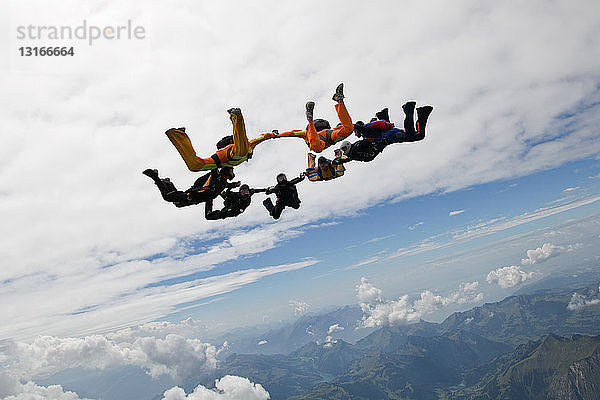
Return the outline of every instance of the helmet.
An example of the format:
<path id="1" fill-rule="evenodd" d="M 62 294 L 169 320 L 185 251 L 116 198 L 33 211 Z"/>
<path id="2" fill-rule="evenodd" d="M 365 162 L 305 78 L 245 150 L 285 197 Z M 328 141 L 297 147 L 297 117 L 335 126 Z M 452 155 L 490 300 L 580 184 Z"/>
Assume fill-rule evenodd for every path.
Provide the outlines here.
<path id="1" fill-rule="evenodd" d="M 219 140 L 216 145 L 217 149 L 222 149 L 233 143 L 233 135 L 228 135 Z"/>
<path id="2" fill-rule="evenodd" d="M 327 120 L 323 119 L 315 119 L 314 122 L 315 128 L 318 132 L 319 131 L 326 129 L 331 129 L 331 125 L 330 124 Z"/>
<path id="3" fill-rule="evenodd" d="M 246 184 L 242 184 L 239 189 L 239 193 L 244 196 L 248 196 L 250 193 L 250 189 L 248 185 Z"/>
<path id="4" fill-rule="evenodd" d="M 344 154 L 346 154 L 350 151 L 351 147 L 351 143 L 347 140 L 343 142 L 342 143 L 340 148 Z"/>
<path id="5" fill-rule="evenodd" d="M 321 155 L 318 159 L 318 164 L 328 164 L 329 162 L 329 161 L 326 157 L 322 156 Z"/>
<path id="6" fill-rule="evenodd" d="M 235 175 L 232 167 L 224 166 L 226 167 L 221 167 L 220 172 L 220 174 L 224 176 L 228 179 L 232 179 L 236 176 Z"/>
<path id="7" fill-rule="evenodd" d="M 281 174 L 278 174 L 276 178 L 278 183 L 280 183 L 288 180 L 287 179 L 287 178 L 285 174 L 283 173 L 279 173 Z"/>

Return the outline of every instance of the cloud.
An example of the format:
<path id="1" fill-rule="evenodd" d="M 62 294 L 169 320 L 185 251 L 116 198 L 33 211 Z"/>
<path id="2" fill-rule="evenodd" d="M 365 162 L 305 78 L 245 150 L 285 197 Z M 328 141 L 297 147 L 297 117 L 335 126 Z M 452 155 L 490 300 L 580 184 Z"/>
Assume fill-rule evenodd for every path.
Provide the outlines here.
<path id="1" fill-rule="evenodd" d="M 600 304 L 600 299 L 596 298 L 594 299 L 590 299 L 586 298 L 586 296 L 578 294 L 579 293 L 574 293 L 567 307 L 569 310 L 574 311 L 583 309 L 589 306 L 596 305 Z"/>
<path id="2" fill-rule="evenodd" d="M 83 338 L 61 338 L 41 335 L 30 344 L 20 342 L 8 341 L 3 352 L 10 362 L 10 370 L 24 378 L 40 374 L 48 374 L 71 368 L 104 369 L 124 365 L 132 365 L 140 367 L 153 377 L 168 374 L 177 380 L 182 381 L 188 377 L 201 371 L 208 371 L 216 368 L 216 358 L 217 350 L 214 346 L 196 339 L 191 339 L 175 334 L 168 334 L 165 338 L 145 337 L 136 338 L 132 341 L 117 342 L 99 334 Z"/>
<path id="3" fill-rule="evenodd" d="M 258 342 L 258 345 L 261 346 L 266 344 L 269 342 L 266 340 L 262 340 Z"/>
<path id="4" fill-rule="evenodd" d="M 307 312 L 310 307 L 311 306 L 307 303 L 301 301 L 295 300 L 293 300 L 293 299 L 289 301 L 289 305 L 293 307 L 294 307 L 294 315 L 296 316 L 301 315 Z"/>
<path id="5" fill-rule="evenodd" d="M 570 187 L 565 189 L 564 188 L 563 192 L 570 192 L 575 191 L 580 189 L 580 187 Z"/>
<path id="6" fill-rule="evenodd" d="M 15 380 L 14 385 L 9 391 L 3 393 L 2 386 L 2 378 L 0 375 L 0 395 L 3 400 L 85 400 L 91 400 L 86 398 L 81 398 L 74 392 L 66 391 L 59 385 L 51 385 L 47 387 L 39 386 L 33 382 L 30 381 L 24 384 L 22 384 Z"/>
<path id="7" fill-rule="evenodd" d="M 550 243 L 545 243 L 540 247 L 533 250 L 527 250 L 527 258 L 522 260 L 522 265 L 530 265 L 538 263 L 545 261 L 550 258 L 558 256 L 565 248 L 560 246 L 556 246 Z"/>
<path id="8" fill-rule="evenodd" d="M 576 8 L 565 1 L 532 0 L 514 13 L 511 4 L 500 2 L 483 6 L 472 0 L 450 8 L 438 3 L 390 4 L 376 22 L 363 19 L 370 10 L 367 3 L 340 8 L 341 3 L 297 2 L 280 8 L 274 0 L 252 6 L 223 2 L 175 8 L 157 1 L 141 9 L 124 2 L 82 3 L 75 7 L 40 2 L 34 7 L 11 7 L 11 25 L 40 18 L 67 25 L 92 15 L 95 23 L 113 22 L 115 17 L 132 16 L 147 29 L 148 38 L 134 43 L 114 41 L 72 59 L 40 64 L 12 55 L 11 66 L 0 78 L 5 97 L 1 104 L 10 133 L 4 135 L 0 152 L 0 207 L 9 217 L 0 224 L 2 267 L 0 304 L 9 304 L 0 337 L 32 338 L 39 334 L 87 335 L 154 320 L 176 311 L 177 306 L 207 294 L 219 281 L 206 281 L 198 290 L 182 285 L 167 289 L 164 280 L 182 280 L 223 263 L 282 245 L 284 239 L 303 234 L 303 226 L 354 213 L 392 198 L 408 198 L 431 193 L 448 192 L 482 183 L 521 176 L 598 154 L 598 46 L 591 40 L 598 24 L 593 13 L 581 13 L 581 9 L 596 9 L 594 0 L 582 0 Z M 275 127 L 281 129 L 304 127 L 302 105 L 309 98 L 317 101 L 319 113 L 333 121 L 330 93 L 338 79 L 346 82 L 348 107 L 356 120 L 372 114 L 376 104 L 398 105 L 409 97 L 435 105 L 425 141 L 414 145 L 399 145 L 367 165 L 352 165 L 352 173 L 325 185 L 302 184 L 302 209 L 285 211 L 280 221 L 273 225 L 257 200 L 237 219 L 214 222 L 203 221 L 199 207 L 177 210 L 162 201 L 152 183 L 139 172 L 146 167 L 156 167 L 184 189 L 195 179 L 162 133 L 168 127 L 185 125 L 200 155 L 211 155 L 217 139 L 232 129 L 224 111 L 233 104 L 242 106 L 250 135 Z M 267 185 L 273 170 L 300 171 L 305 167 L 306 145 L 301 141 L 283 140 L 262 144 L 251 161 L 236 168 L 239 178 L 255 186 Z M 413 18 L 400 39 L 394 33 L 397 15 L 405 13 L 426 18 Z M 336 51 L 337 63 L 306 64 L 306 56 L 324 60 Z M 330 20 L 367 29 L 336 32 Z M 385 62 L 373 62 L 373 57 L 356 57 L 367 49 L 374 54 L 386 54 Z M 571 20 L 578 22 L 562 32 L 553 28 Z M 436 6 L 446 11 L 433 16 L 423 11 Z M 198 90 L 175 90 L 195 81 Z M 164 70 L 172 72 L 170 81 L 159 79 Z M 397 172 L 409 165 L 411 172 L 399 178 Z M 342 198 L 353 198 L 343 208 L 338 205 Z M 218 239 L 224 243 L 198 251 Z M 308 24 L 310 29 L 300 32 L 295 27 Z M 4 1 L 0 14 L 9 15 Z M 401 83 L 395 76 L 412 76 Z M 53 179 L 40 180 L 40 171 Z M 402 112 L 391 109 L 398 121 Z M 371 179 L 378 164 L 378 178 Z"/>
<path id="9" fill-rule="evenodd" d="M 162 400 L 263 400 L 270 399 L 269 393 L 264 389 L 262 385 L 253 383 L 247 378 L 237 376 L 227 375 L 222 378 L 215 381 L 215 389 L 209 389 L 201 385 L 197 386 L 192 393 L 186 395 L 184 390 L 179 387 L 173 387 L 165 392 Z"/>
<path id="10" fill-rule="evenodd" d="M 411 303 L 409 299 L 408 295 L 404 295 L 395 300 L 385 300 L 382 295 L 382 291 L 371 284 L 363 277 L 360 284 L 356 286 L 357 297 L 361 301 L 360 305 L 364 315 L 361 324 L 364 327 L 378 327 L 388 325 L 394 325 L 417 322 L 421 317 L 453 304 L 477 303 L 483 300 L 483 293 L 477 293 L 478 282 L 464 283 L 460 285 L 458 290 L 453 292 L 445 297 L 433 294 L 430 290 L 426 290 L 421 293 L 420 298 Z"/>
<path id="11" fill-rule="evenodd" d="M 423 222 L 419 222 L 415 224 L 408 227 L 409 230 L 414 230 L 418 227 L 423 225 L 425 223 Z"/>
<path id="12" fill-rule="evenodd" d="M 330 348 L 334 346 L 338 341 L 333 338 L 333 337 L 329 335 L 327 336 L 326 337 L 322 347 L 326 348 Z"/>
<path id="13" fill-rule="evenodd" d="M 521 270 L 519 266 L 505 266 L 489 272 L 486 279 L 488 283 L 493 284 L 497 284 L 503 288 L 510 288 L 515 286 L 527 280 L 532 278 L 535 274 L 534 272 L 525 272 Z"/>
<path id="14" fill-rule="evenodd" d="M 451 216 L 453 216 L 461 214 L 465 212 L 465 210 L 458 210 L 454 211 L 450 211 L 448 215 Z"/>
<path id="15" fill-rule="evenodd" d="M 331 325 L 328 329 L 328 334 L 332 334 L 344 330 L 344 327 L 343 327 L 336 323 L 337 324 Z"/>
<path id="16" fill-rule="evenodd" d="M 367 278 L 362 277 L 359 285 L 356 286 L 356 289 L 358 300 L 362 302 L 372 303 L 376 303 L 384 301 L 382 295 L 383 293 L 381 289 L 375 287 L 375 286 L 368 282 Z"/>
<path id="17" fill-rule="evenodd" d="M 345 268 L 345 270 L 349 270 L 358 268 L 375 263 L 380 260 L 380 257 L 376 256 L 374 256 L 367 259 L 360 261 Z"/>

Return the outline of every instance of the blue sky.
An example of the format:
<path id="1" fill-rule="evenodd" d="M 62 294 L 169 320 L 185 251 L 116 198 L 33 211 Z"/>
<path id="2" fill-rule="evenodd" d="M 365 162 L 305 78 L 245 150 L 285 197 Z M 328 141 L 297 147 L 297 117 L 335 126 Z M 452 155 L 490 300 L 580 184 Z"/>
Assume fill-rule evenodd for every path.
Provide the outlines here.
<path id="1" fill-rule="evenodd" d="M 490 246 L 507 238 L 562 224 L 566 221 L 585 218 L 600 213 L 600 202 L 595 202 L 469 240 L 453 244 L 450 235 L 464 231 L 467 227 L 502 218 L 507 219 L 543 208 L 555 206 L 598 195 L 600 191 L 599 179 L 600 163 L 595 158 L 568 163 L 561 167 L 517 178 L 484 184 L 449 193 L 439 193 L 393 202 L 389 201 L 363 210 L 356 215 L 322 221 L 322 226 L 306 230 L 301 236 L 287 240 L 279 246 L 258 255 L 225 263 L 214 270 L 194 276 L 195 278 L 226 273 L 241 268 L 249 268 L 308 258 L 319 260 L 315 265 L 283 275 L 270 277 L 221 298 L 215 297 L 211 303 L 169 316 L 174 322 L 191 315 L 195 319 L 225 322 L 222 316 L 233 317 L 231 310 L 242 311 L 233 319 L 251 324 L 257 321 L 272 322 L 293 317 L 294 307 L 287 302 L 290 298 L 309 304 L 312 312 L 334 305 L 350 304 L 356 301 L 353 289 L 363 276 L 379 284 L 392 298 L 407 293 L 416 296 L 423 290 L 435 288 L 442 294 L 452 291 L 464 280 L 484 280 L 489 270 L 525 257 L 528 243 L 511 252 L 510 256 L 497 254 Z M 451 263 L 434 280 L 415 272 L 432 260 L 468 251 L 478 252 L 478 262 L 466 266 L 459 262 Z M 388 260 L 384 259 L 398 249 L 414 246 L 434 236 L 450 243 L 450 247 Z M 492 301 L 509 294 L 513 288 L 500 291 L 489 288 L 485 300 Z M 543 245 L 544 237 L 538 237 L 539 246 Z M 452 270 L 460 264 L 460 274 Z M 583 253 L 594 252 L 589 246 Z M 536 278 L 548 276 L 546 271 Z M 471 308 L 472 303 L 462 307 Z M 286 213 L 295 212 L 289 208 Z"/>
<path id="2" fill-rule="evenodd" d="M 594 265 L 597 245 L 600 102 L 600 26 L 597 0 L 534 0 L 518 5 L 467 0 L 411 3 L 384 1 L 377 7 L 361 1 L 245 2 L 147 2 L 145 6 L 113 0 L 63 1 L 15 0 L 1 4 L 0 64 L 2 139 L 0 150 L 0 260 L 0 306 L 4 312 L 0 338 L 14 344 L 12 354 L 0 349 L 0 361 L 12 367 L 0 371 L 0 395 L 46 390 L 22 385 L 40 370 L 87 365 L 82 348 L 97 349 L 98 369 L 115 363 L 175 374 L 179 360 L 212 369 L 217 349 L 203 341 L 208 332 L 293 318 L 294 314 L 345 304 L 364 304 L 364 325 L 407 323 L 419 317 L 436 319 L 451 311 L 500 298 L 530 282 L 574 265 Z M 304 103 L 316 101 L 315 115 L 336 122 L 331 94 L 341 81 L 345 84 L 346 104 L 353 120 L 366 120 L 383 107 L 389 107 L 392 121 L 402 121 L 401 105 L 409 99 L 434 106 L 423 142 L 391 145 L 371 163 L 349 163 L 345 177 L 328 182 L 300 184 L 301 209 L 287 210 L 275 223 L 262 208 L 262 194 L 239 218 L 205 222 L 201 206 L 178 209 L 163 201 L 151 181 L 140 172 L 154 167 L 180 187 L 188 187 L 199 175 L 189 171 L 163 132 L 184 125 L 199 155 L 210 156 L 218 139 L 232 130 L 226 109 L 241 107 L 250 137 L 272 129 L 287 130 L 305 127 Z M 307 145 L 296 139 L 277 139 L 260 144 L 251 160 L 236 168 L 236 178 L 256 188 L 273 184 L 278 171 L 294 177 L 306 168 Z M 19 26 L 80 26 L 84 20 L 88 27 L 143 26 L 145 34 L 141 39 L 43 39 L 19 37 Z M 73 57 L 23 57 L 19 53 L 20 46 L 73 46 Z M 140 336 L 182 356 L 165 367 L 160 354 L 147 354 L 136 340 Z M 46 358 L 57 349 L 69 349 L 68 361 Z M 14 384 L 3 392 L 2 381 Z"/>

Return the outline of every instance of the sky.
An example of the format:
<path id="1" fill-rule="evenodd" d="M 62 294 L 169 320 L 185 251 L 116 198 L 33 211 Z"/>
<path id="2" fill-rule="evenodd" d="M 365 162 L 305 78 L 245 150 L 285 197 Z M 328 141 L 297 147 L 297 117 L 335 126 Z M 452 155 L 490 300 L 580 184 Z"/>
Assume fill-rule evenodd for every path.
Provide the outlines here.
<path id="1" fill-rule="evenodd" d="M 189 361 L 209 368 L 218 349 L 199 338 L 237 327 L 290 320 L 300 314 L 347 304 L 362 304 L 365 326 L 405 323 L 421 318 L 438 321 L 452 311 L 500 299 L 525 284 L 571 267 L 586 268 L 597 265 L 600 213 L 600 89 L 600 5 L 594 1 L 481 2 L 476 0 L 411 2 L 306 1 L 300 2 L 146 2 L 144 6 L 116 1 L 25 1 L 2 2 L 1 60 L 0 233 L 0 303 L 4 317 L 0 337 L 7 344 L 0 361 L 11 365 L 0 378 L 0 398 L 50 389 L 26 382 L 39 371 L 77 365 L 38 356 L 34 349 L 94 344 L 124 356 L 118 361 L 176 375 L 177 366 L 156 366 L 140 341 L 110 337 L 129 328 L 163 322 L 188 346 L 202 346 L 204 358 Z M 344 177 L 331 182 L 302 182 L 298 187 L 302 205 L 299 210 L 286 209 L 276 222 L 263 209 L 261 193 L 239 218 L 206 222 L 202 205 L 178 209 L 162 200 L 154 184 L 140 172 L 152 167 L 184 189 L 200 175 L 189 171 L 163 131 L 184 125 L 199 155 L 210 156 L 218 139 L 232 131 L 226 109 L 241 107 L 249 137 L 271 130 L 303 129 L 305 101 L 316 101 L 315 115 L 336 122 L 331 95 L 339 82 L 345 84 L 346 104 L 353 120 L 366 120 L 383 107 L 389 107 L 392 121 L 403 121 L 401 105 L 409 100 L 434 106 L 423 142 L 391 145 L 371 163 L 349 163 Z M 298 139 L 269 140 L 256 148 L 253 159 L 236 168 L 236 178 L 253 187 L 272 186 L 279 171 L 295 177 L 306 168 L 307 146 Z M 21 56 L 21 47 L 72 46 L 74 56 Z M 86 33 L 85 38 L 50 38 L 51 27 L 66 27 Z M 176 339 L 149 335 L 146 340 L 176 347 Z M 221 382 L 225 387 L 251 387 L 239 377 Z M 202 334 L 185 336 L 191 319 Z M 175 390 L 167 398 L 178 399 L 187 396 Z M 99 357 L 98 368 L 114 365 Z M 113 38 L 91 36 L 106 31 Z"/>

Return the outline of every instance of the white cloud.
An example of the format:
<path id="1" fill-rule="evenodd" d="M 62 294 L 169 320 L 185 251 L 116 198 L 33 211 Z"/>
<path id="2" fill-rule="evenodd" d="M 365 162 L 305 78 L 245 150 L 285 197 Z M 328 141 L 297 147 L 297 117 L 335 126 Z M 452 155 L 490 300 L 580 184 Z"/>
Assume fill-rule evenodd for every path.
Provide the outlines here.
<path id="1" fill-rule="evenodd" d="M 356 289 L 358 300 L 362 302 L 373 303 L 382 302 L 383 300 L 382 294 L 383 294 L 382 290 L 376 287 L 368 282 L 367 278 L 362 277 L 359 285 L 356 285 Z"/>
<path id="2" fill-rule="evenodd" d="M 453 216 L 461 214 L 465 212 L 465 210 L 456 210 L 454 211 L 450 211 L 448 215 L 451 216 Z"/>
<path id="3" fill-rule="evenodd" d="M 294 307 L 294 315 L 296 316 L 301 315 L 307 312 L 310 307 L 308 303 L 292 299 L 292 300 L 289 301 L 289 305 L 293 307 Z"/>
<path id="4" fill-rule="evenodd" d="M 534 272 L 525 272 L 521 270 L 519 266 L 505 266 L 489 272 L 486 279 L 488 283 L 493 284 L 497 284 L 503 288 L 510 288 L 515 286 L 527 280 L 532 278 L 535 274 Z"/>
<path id="5" fill-rule="evenodd" d="M 35 375 L 52 373 L 71 368 L 103 369 L 124 365 L 133 365 L 143 368 L 149 375 L 156 377 L 162 374 L 168 374 L 177 380 L 182 380 L 198 372 L 215 369 L 217 349 L 213 346 L 196 339 L 190 339 L 174 334 L 169 334 L 165 338 L 145 337 L 136 338 L 131 342 L 118 342 L 101 335 L 96 335 L 83 338 L 62 338 L 46 336 L 37 338 L 30 344 L 19 342 L 7 342 L 4 352 L 10 361 L 10 370 L 25 379 Z"/>
<path id="6" fill-rule="evenodd" d="M 329 335 L 327 336 L 326 337 L 322 347 L 326 348 L 330 348 L 334 346 L 338 341 L 333 338 L 333 337 Z"/>
<path id="7" fill-rule="evenodd" d="M 563 192 L 570 192 L 575 191 L 581 188 L 579 187 L 571 187 L 564 189 Z"/>
<path id="8" fill-rule="evenodd" d="M 390 3 L 378 22 L 366 21 L 368 29 L 336 31 L 330 20 L 344 21 L 347 26 L 363 25 L 370 5 L 355 3 L 351 8 L 311 1 L 280 6 L 274 0 L 252 6 L 229 3 L 197 3 L 178 9 L 157 2 L 140 9 L 125 2 L 51 4 L 40 2 L 11 8 L 3 1 L 0 15 L 11 15 L 11 25 L 42 19 L 68 25 L 89 16 L 99 23 L 131 18 L 145 27 L 149 36 L 144 41 L 104 43 L 69 60 L 33 60 L 11 56 L 11 65 L 0 77 L 5 97 L 0 102 L 6 127 L 0 149 L 0 207 L 7 216 L 0 225 L 3 287 L 0 304 L 8 304 L 0 337 L 32 338 L 39 334 L 92 334 L 157 319 L 174 311 L 176 306 L 206 294 L 218 281 L 206 281 L 201 289 L 182 286 L 149 290 L 165 280 L 185 277 L 226 262 L 280 245 L 286 237 L 302 234 L 301 227 L 333 216 L 348 215 L 388 199 L 451 191 L 481 183 L 521 176 L 599 153 L 597 73 L 600 68 L 599 48 L 587 39 L 597 31 L 595 13 L 581 13 L 581 9 L 595 9 L 595 1 L 527 2 L 516 15 L 508 3 L 499 2 L 483 6 L 472 0 L 450 8 L 443 2 L 410 5 Z M 340 79 L 346 82 L 348 107 L 355 120 L 371 115 L 376 104 L 398 104 L 410 97 L 435 105 L 426 140 L 413 146 L 398 145 L 367 165 L 354 165 L 344 178 L 321 185 L 302 184 L 302 209 L 285 211 L 280 221 L 273 225 L 257 200 L 239 219 L 214 222 L 203 221 L 199 207 L 180 210 L 163 203 L 149 180 L 138 173 L 145 167 L 156 167 L 184 188 L 198 175 L 189 173 L 162 133 L 167 127 L 186 125 L 199 153 L 210 155 L 218 138 L 231 129 L 224 110 L 235 104 L 243 108 L 249 133 L 303 126 L 302 106 L 307 99 L 316 99 L 319 113 L 333 121 L 330 92 Z M 262 144 L 251 161 L 237 168 L 239 178 L 253 185 L 263 186 L 273 170 L 300 171 L 305 165 L 306 146 L 301 141 L 283 140 Z M 404 13 L 428 18 L 413 18 L 400 39 L 394 33 L 397 16 Z M 304 62 L 308 53 L 315 59 L 324 59 L 334 52 L 341 54 L 338 62 L 316 66 Z M 198 255 L 194 245 L 216 238 L 224 242 Z M 356 57 L 367 48 L 374 54 L 386 54 L 386 62 L 373 62 L 373 57 Z M 565 21 L 578 21 L 567 31 L 554 29 Z M 399 179 L 397 171 L 409 164 L 412 172 Z M 410 60 L 390 49 L 409 49 Z M 445 11 L 432 16 L 423 10 L 438 7 Z M 405 83 L 391 78 L 400 75 L 413 77 Z M 340 198 L 353 198 L 345 207 L 338 207 Z M 176 90 L 194 82 L 198 90 Z M 294 27 L 308 23 L 310 29 L 300 32 Z M 169 70 L 171 80 L 156 79 Z M 380 166 L 377 178 L 371 180 L 373 168 Z M 398 120 L 401 111 L 391 108 Z M 40 179 L 40 171 L 52 179 Z M 437 57 L 447 62 L 431 63 Z"/>
<path id="9" fill-rule="evenodd" d="M 3 400 L 90 400 L 86 398 L 81 398 L 74 392 L 66 391 L 59 385 L 51 385 L 47 387 L 39 386 L 31 381 L 24 384 L 17 383 L 17 385 L 11 393 L 5 397 L 2 397 Z"/>
<path id="10" fill-rule="evenodd" d="M 565 248 L 561 246 L 557 246 L 550 243 L 544 243 L 542 246 L 533 250 L 527 250 L 527 258 L 522 260 L 522 265 L 530 265 L 542 262 L 548 259 L 559 255 Z"/>
<path id="11" fill-rule="evenodd" d="M 258 342 L 258 345 L 261 346 L 266 344 L 269 342 L 266 340 L 262 340 Z"/>
<path id="12" fill-rule="evenodd" d="M 334 333 L 339 332 L 344 330 L 344 327 L 343 327 L 336 323 L 336 324 L 331 325 L 328 329 L 328 334 L 330 334 L 330 335 Z"/>
<path id="13" fill-rule="evenodd" d="M 409 230 L 414 230 L 418 227 L 423 225 L 425 223 L 423 222 L 419 222 L 415 224 L 408 227 Z"/>
<path id="14" fill-rule="evenodd" d="M 393 325 L 417 322 L 421 317 L 453 304 L 477 303 L 483 300 L 483 293 L 477 293 L 478 282 L 464 283 L 460 285 L 458 290 L 451 293 L 445 297 L 433 294 L 430 290 L 423 291 L 418 299 L 411 304 L 408 295 L 404 295 L 395 300 L 385 300 L 382 295 L 382 291 L 371 284 L 363 277 L 360 285 L 356 285 L 357 296 L 360 301 L 361 308 L 364 314 L 362 321 L 362 326 L 367 327 L 377 327 L 387 325 Z"/>
<path id="15" fill-rule="evenodd" d="M 260 384 L 256 384 L 245 378 L 237 376 L 227 375 L 222 378 L 215 381 L 215 389 L 209 389 L 201 385 L 197 386 L 192 393 L 186 395 L 183 389 L 179 387 L 173 387 L 165 392 L 162 400 L 263 400 L 270 399 L 270 395 Z"/>
<path id="16" fill-rule="evenodd" d="M 579 293 L 574 293 L 567 307 L 570 311 L 580 310 L 592 305 L 596 305 L 600 304 L 600 299 L 594 298 L 596 299 L 590 299 L 586 298 L 586 296 L 578 294 Z"/>

